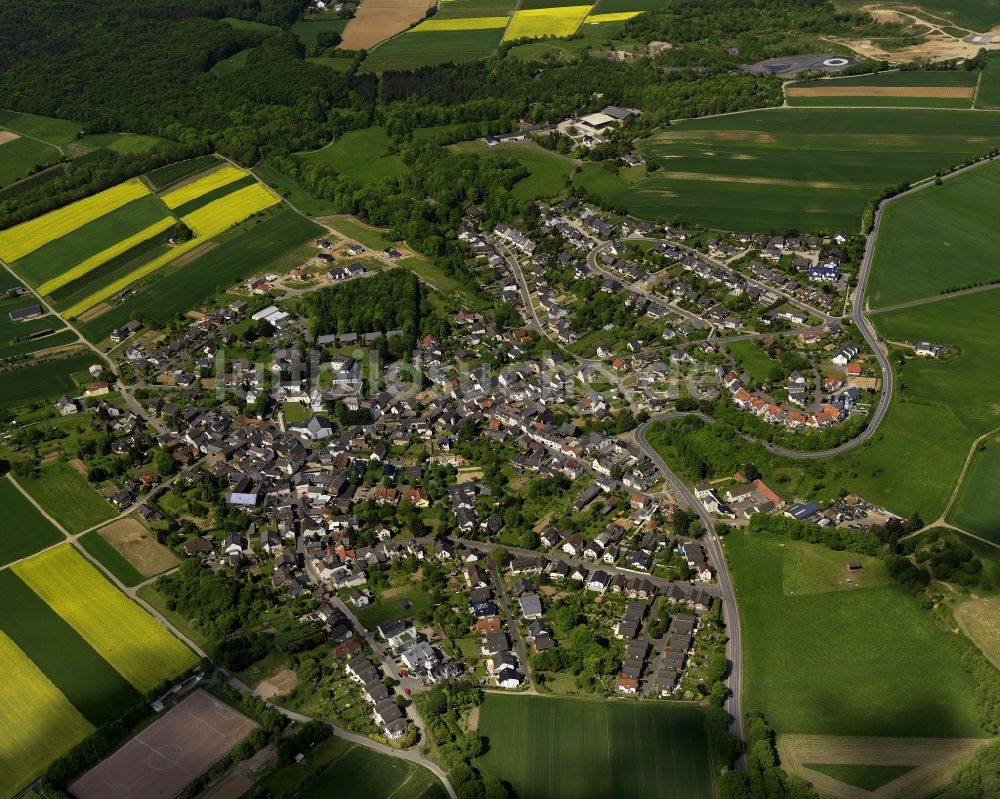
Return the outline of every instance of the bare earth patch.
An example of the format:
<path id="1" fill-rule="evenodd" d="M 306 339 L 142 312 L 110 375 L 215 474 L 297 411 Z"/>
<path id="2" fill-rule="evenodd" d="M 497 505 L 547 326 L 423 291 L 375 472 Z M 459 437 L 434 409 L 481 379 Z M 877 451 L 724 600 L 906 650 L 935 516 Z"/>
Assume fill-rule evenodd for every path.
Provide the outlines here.
<path id="1" fill-rule="evenodd" d="M 87 476 L 88 472 L 87 468 L 83 461 L 77 458 L 73 458 L 68 461 L 68 465 L 81 475 L 85 477 Z"/>
<path id="2" fill-rule="evenodd" d="M 299 684 L 299 680 L 296 674 L 288 668 L 280 668 L 266 680 L 262 681 L 255 689 L 256 694 L 266 701 L 276 697 L 285 696 L 291 693 Z"/>
<path id="3" fill-rule="evenodd" d="M 343 34 L 343 39 L 339 47 L 346 50 L 369 49 L 373 46 L 408 28 L 412 24 L 422 19 L 428 8 L 436 3 L 431 0 L 363 0 L 355 15 L 348 23 Z"/>
<path id="4" fill-rule="evenodd" d="M 975 598 L 961 604 L 954 609 L 954 616 L 961 628 L 993 664 L 1000 668 L 1000 597 Z"/>
<path id="5" fill-rule="evenodd" d="M 105 301 L 94 306 L 76 317 L 77 323 L 81 323 L 88 322 L 98 317 L 109 310 L 112 306 Z"/>
<path id="6" fill-rule="evenodd" d="M 19 135 L 10 130 L 0 129 L 0 145 L 18 139 Z"/>
<path id="7" fill-rule="evenodd" d="M 974 87 L 922 87 L 828 86 L 830 87 L 794 87 L 786 89 L 786 95 L 790 97 L 902 97 L 925 98 L 972 98 L 974 91 Z"/>
<path id="8" fill-rule="evenodd" d="M 468 723 L 468 729 L 471 731 L 477 731 L 479 726 L 480 706 L 474 706 L 470 712 Z"/>
<path id="9" fill-rule="evenodd" d="M 896 738 L 852 736 L 782 735 L 777 743 L 782 765 L 811 782 L 818 793 L 838 799 L 908 799 L 929 794 L 949 785 L 954 768 L 989 739 L 952 739 Z M 803 763 L 914 766 L 913 770 L 873 791 L 846 784 L 829 776 L 805 767 Z"/>
<path id="10" fill-rule="evenodd" d="M 100 529 L 100 535 L 145 577 L 155 576 L 176 566 L 179 561 L 175 555 L 157 542 L 155 537 L 140 523 L 134 519 L 120 519 Z"/>

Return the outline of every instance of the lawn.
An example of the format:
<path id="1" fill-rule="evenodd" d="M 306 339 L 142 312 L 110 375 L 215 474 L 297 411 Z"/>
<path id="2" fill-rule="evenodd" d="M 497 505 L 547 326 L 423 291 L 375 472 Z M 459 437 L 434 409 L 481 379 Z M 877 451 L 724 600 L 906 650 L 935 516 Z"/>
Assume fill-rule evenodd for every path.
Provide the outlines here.
<path id="1" fill-rule="evenodd" d="M 272 268 L 290 253 L 323 232 L 322 228 L 289 209 L 282 209 L 262 220 L 252 220 L 245 224 L 242 232 L 226 239 L 215 248 L 182 267 L 172 271 L 99 316 L 79 325 L 82 332 L 92 341 L 101 341 L 114 329 L 127 322 L 133 312 L 139 312 L 149 321 L 163 323 L 207 301 L 221 290 L 246 277 Z"/>
<path id="2" fill-rule="evenodd" d="M 397 177 L 403 174 L 404 166 L 399 155 L 390 151 L 390 144 L 388 135 L 384 128 L 376 126 L 370 128 L 348 131 L 324 148 L 311 152 L 300 154 L 301 159 L 314 163 L 328 164 L 341 173 L 363 183 L 370 183 L 385 177 Z"/>
<path id="3" fill-rule="evenodd" d="M 640 217 L 667 221 L 679 213 L 695 222 L 722 229 L 759 231 L 859 229 L 862 210 L 868 200 L 889 185 L 918 180 L 982 152 L 1000 142 L 997 125 L 990 115 L 958 111 L 803 109 L 782 109 L 681 121 L 640 142 L 639 150 L 663 167 L 635 185 L 593 187 L 607 202 L 623 206 Z"/>
<path id="4" fill-rule="evenodd" d="M 484 770 L 511 784 L 517 796 L 527 799 L 607 799 L 614 797 L 672 799 L 707 799 L 714 796 L 713 768 L 703 710 L 691 706 L 645 703 L 499 695 L 489 693 L 481 709 L 479 733 L 489 739 L 489 749 L 479 762 Z"/>
<path id="5" fill-rule="evenodd" d="M 26 491 L 61 525 L 70 533 L 78 533 L 115 516 L 117 512 L 91 485 L 86 478 L 66 463 L 60 461 L 41 467 L 39 478 L 22 478 L 18 480 Z"/>
<path id="6" fill-rule="evenodd" d="M 56 759 L 90 734 L 93 728 L 12 641 L 0 633 L 0 666 L 5 677 L 0 683 L 0 761 L 5 765 L 0 774 L 0 795 L 13 796 Z"/>
<path id="7" fill-rule="evenodd" d="M 1000 162 L 991 162 L 947 181 L 943 185 L 930 187 L 902 200 L 890 203 L 884 211 L 867 296 L 870 307 L 885 306 L 939 294 L 946 290 L 1000 278 L 1000 261 L 996 254 L 1000 246 L 1000 233 L 992 210 L 1000 201 Z"/>
<path id="8" fill-rule="evenodd" d="M 35 172 L 37 168 L 49 165 L 59 160 L 59 153 L 55 148 L 36 140 L 24 137 L 20 137 L 0 144 L 0 187 L 6 186 Z"/>
<path id="9" fill-rule="evenodd" d="M 56 397 L 64 393 L 75 394 L 79 387 L 72 375 L 85 370 L 98 359 L 89 351 L 66 358 L 35 364 L 0 372 L 0 407 L 12 407 L 33 400 L 44 400 Z"/>
<path id="10" fill-rule="evenodd" d="M 35 593 L 9 568 L 0 572 L 0 631 L 11 639 L 41 670 L 90 723 L 101 726 L 119 717 L 123 711 L 141 700 L 139 692 L 106 661 L 86 640 Z"/>
<path id="11" fill-rule="evenodd" d="M 761 710 L 778 733 L 910 737 L 983 737 L 977 721 L 974 684 L 947 635 L 900 586 L 876 584 L 872 587 L 830 586 L 830 575 L 845 574 L 847 560 L 861 560 L 865 571 L 879 569 L 879 561 L 845 552 L 810 552 L 820 546 L 741 531 L 729 534 L 725 546 L 732 566 L 743 629 L 745 710 Z M 825 577 L 816 564 L 817 558 L 830 564 Z"/>
<path id="12" fill-rule="evenodd" d="M 91 268 L 96 267 L 115 254 L 111 248 L 169 217 L 169 212 L 155 196 L 148 195 L 135 200 L 48 243 L 16 261 L 13 266 L 16 272 L 28 283 L 36 288 L 63 275 L 81 264 L 92 263 Z M 100 254 L 104 254 L 99 259 L 93 259 Z"/>
<path id="13" fill-rule="evenodd" d="M 55 611 L 65 619 L 117 671 L 141 692 L 150 691 L 165 680 L 176 676 L 197 663 L 194 654 L 153 618 L 123 594 L 70 546 L 50 550 L 13 567 L 16 574 Z"/>
<path id="14" fill-rule="evenodd" d="M 107 541 L 95 530 L 80 537 L 79 542 L 82 547 L 97 560 L 112 574 L 125 585 L 131 587 L 139 584 L 146 578 Z"/>
<path id="15" fill-rule="evenodd" d="M 462 62 L 483 58 L 495 52 L 501 41 L 503 29 L 481 29 L 477 30 L 406 32 L 384 42 L 370 52 L 362 67 L 362 72 L 382 72 L 388 70 L 410 70 L 425 66 L 451 62 Z"/>
<path id="16" fill-rule="evenodd" d="M 533 143 L 518 143 L 506 144 L 494 149 L 488 149 L 483 141 L 477 140 L 452 145 L 452 150 L 482 155 L 513 159 L 522 164 L 531 174 L 515 184 L 511 192 L 513 198 L 519 200 L 529 200 L 549 197 L 560 194 L 565 190 L 565 178 L 571 174 L 575 165 L 573 160 L 545 149 Z"/>
<path id="17" fill-rule="evenodd" d="M 0 505 L 4 510 L 5 523 L 0 533 L 0 565 L 25 557 L 62 540 L 63 536 L 24 496 L 9 479 L 0 479 Z"/>
<path id="18" fill-rule="evenodd" d="M 757 341 L 736 341 L 726 344 L 726 348 L 734 360 L 737 366 L 748 374 L 752 381 L 764 383 L 768 382 L 771 370 L 777 365 L 777 361 L 772 361 L 765 350 L 761 348 Z"/>
<path id="19" fill-rule="evenodd" d="M 377 625 L 395 617 L 412 619 L 419 613 L 429 608 L 429 597 L 426 591 L 420 590 L 418 586 L 411 584 L 401 587 L 387 590 L 394 592 L 390 599 L 383 599 L 381 595 L 376 602 L 364 608 L 359 609 L 356 614 L 360 622 L 369 630 L 374 630 Z M 410 607 L 405 609 L 399 604 L 404 601 L 411 603 Z"/>
<path id="20" fill-rule="evenodd" d="M 955 504 L 949 514 L 948 521 L 959 527 L 1000 545 L 1000 502 L 997 498 L 997 481 L 1000 474 L 1000 437 L 992 436 L 984 442 L 986 447 L 976 453 L 964 480 Z"/>

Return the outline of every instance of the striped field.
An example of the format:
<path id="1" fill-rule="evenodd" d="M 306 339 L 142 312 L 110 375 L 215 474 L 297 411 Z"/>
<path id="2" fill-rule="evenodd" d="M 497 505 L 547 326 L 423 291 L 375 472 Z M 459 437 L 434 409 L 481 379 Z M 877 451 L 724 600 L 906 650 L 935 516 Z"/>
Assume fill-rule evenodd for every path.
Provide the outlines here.
<path id="1" fill-rule="evenodd" d="M 625 21 L 639 15 L 642 12 L 636 11 L 628 11 L 626 12 L 618 12 L 591 14 L 586 17 L 584 21 L 585 24 L 596 24 Z"/>
<path id="2" fill-rule="evenodd" d="M 246 177 L 249 173 L 237 167 L 227 164 L 201 177 L 162 195 L 161 198 L 168 208 L 173 209 L 229 183 Z"/>
<path id="3" fill-rule="evenodd" d="M 123 594 L 69 545 L 52 549 L 12 567 L 15 573 L 42 599 L 74 629 L 117 671 L 140 691 L 148 691 L 163 681 L 182 672 L 196 663 L 195 655 L 155 620 Z"/>
<path id="4" fill-rule="evenodd" d="M 133 179 L 4 231 L 0 232 L 0 259 L 11 262 L 78 228 L 117 209 L 131 201 L 150 194 L 143 182 Z"/>
<path id="5" fill-rule="evenodd" d="M 506 27 L 510 18 L 506 16 L 497 17 L 480 17 L 439 19 L 431 18 L 412 29 L 419 32 L 428 31 L 476 30 L 491 29 L 498 29 Z"/>
<path id="6" fill-rule="evenodd" d="M 0 796 L 11 796 L 26 785 L 60 755 L 89 735 L 94 729 L 23 652 L 7 636 L 0 633 L 0 697 Z"/>
<path id="7" fill-rule="evenodd" d="M 591 11 L 591 5 L 575 5 L 562 7 L 529 9 L 516 11 L 504 35 L 504 41 L 550 36 L 559 37 L 572 35 Z"/>

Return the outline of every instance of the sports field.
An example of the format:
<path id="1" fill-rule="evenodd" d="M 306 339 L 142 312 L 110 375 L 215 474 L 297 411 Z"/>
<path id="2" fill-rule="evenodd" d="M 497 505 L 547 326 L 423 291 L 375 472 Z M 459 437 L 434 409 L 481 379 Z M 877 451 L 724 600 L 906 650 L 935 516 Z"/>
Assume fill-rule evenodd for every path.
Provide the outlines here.
<path id="1" fill-rule="evenodd" d="M 13 567 L 14 572 L 42 599 L 86 640 L 109 664 L 139 690 L 144 692 L 153 688 L 165 679 L 176 675 L 195 664 L 196 658 L 182 643 L 123 594 L 71 547 L 67 546 L 50 550 Z"/>
<path id="2" fill-rule="evenodd" d="M 640 150 L 662 168 L 635 184 L 614 179 L 592 189 L 608 202 L 622 206 L 644 219 L 667 220 L 680 213 L 692 221 L 723 229 L 757 231 L 858 229 L 865 202 L 887 186 L 923 178 L 1000 143 L 1000 130 L 992 116 L 971 111 L 782 109 L 678 122 L 640 143 Z"/>
<path id="3" fill-rule="evenodd" d="M 489 749 L 480 761 L 483 769 L 512 785 L 517 796 L 527 799 L 646 799 L 709 799 L 714 796 L 713 768 L 703 710 L 691 706 L 488 694 L 481 709 L 479 733 L 489 739 Z"/>
<path id="4" fill-rule="evenodd" d="M 0 764 L 0 795 L 13 796 L 61 754 L 85 738 L 94 729 L 13 642 L 0 631 L 0 669 L 5 677 L 0 682 Z"/>
<path id="5" fill-rule="evenodd" d="M 994 209 L 1000 202 L 1000 162 L 992 162 L 888 205 L 883 214 L 873 268 L 866 296 L 870 307 L 886 306 L 940 294 L 944 290 L 958 288 L 1000 278 L 1000 260 L 995 256 L 1000 247 L 1000 231 L 995 223 Z"/>
<path id="6" fill-rule="evenodd" d="M 0 566 L 25 557 L 62 540 L 63 536 L 30 502 L 9 479 L 0 479 L 0 505 L 4 510 L 4 524 L 0 529 Z"/>
<path id="7" fill-rule="evenodd" d="M 321 773 L 297 794 L 297 799 L 323 799 L 335 795 L 340 799 L 368 799 L 372 797 L 391 797 L 395 799 L 444 799 L 447 795 L 439 780 L 429 771 L 406 761 L 380 754 L 368 749 L 342 741 L 330 741 L 326 746 L 331 745 L 338 750 L 331 765 Z"/>
<path id="8" fill-rule="evenodd" d="M 778 537 L 737 531 L 726 537 L 726 550 L 732 567 L 743 628 L 745 709 L 762 711 L 777 733 L 895 737 L 976 738 L 984 735 L 977 722 L 974 684 L 945 634 L 901 587 L 887 583 L 881 561 Z M 861 587 L 846 584 L 848 560 L 862 561 Z M 886 679 L 872 679 L 875 674 L 893 675 Z"/>

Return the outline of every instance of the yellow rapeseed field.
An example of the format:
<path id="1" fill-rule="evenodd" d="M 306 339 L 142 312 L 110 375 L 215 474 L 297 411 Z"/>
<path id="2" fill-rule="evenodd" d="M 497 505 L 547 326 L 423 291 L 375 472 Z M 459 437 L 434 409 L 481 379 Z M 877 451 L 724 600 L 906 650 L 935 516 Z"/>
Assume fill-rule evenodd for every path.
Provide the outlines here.
<path id="1" fill-rule="evenodd" d="M 619 12 L 592 14 L 586 17 L 584 21 L 587 24 L 594 24 L 616 22 L 628 20 L 642 13 L 638 11 L 631 11 L 629 12 Z"/>
<path id="2" fill-rule="evenodd" d="M 134 200 L 149 194 L 147 187 L 139 180 L 133 179 L 11 228 L 0 232 L 0 258 L 8 262 L 12 262 L 56 239 Z"/>
<path id="3" fill-rule="evenodd" d="M 71 318 L 77 316 L 140 279 L 154 272 L 207 240 L 249 217 L 279 202 L 278 197 L 261 184 L 256 183 L 211 202 L 182 218 L 183 222 L 195 233 L 195 237 L 175 247 L 124 276 L 89 295 L 66 310 L 63 315 Z"/>
<path id="4" fill-rule="evenodd" d="M 232 165 L 227 164 L 176 189 L 163 194 L 161 198 L 168 208 L 174 209 L 215 189 L 245 177 L 250 173 Z"/>
<path id="5" fill-rule="evenodd" d="M 13 567 L 16 574 L 103 657 L 117 671 L 141 692 L 149 691 L 164 680 L 176 676 L 197 662 L 195 655 L 152 617 L 120 591 L 68 544 L 48 550 Z"/>
<path id="6" fill-rule="evenodd" d="M 0 710 L 0 796 L 12 796 L 48 767 L 51 762 L 85 738 L 94 728 L 13 641 L 0 632 Z"/>
<path id="7" fill-rule="evenodd" d="M 98 253 L 88 258 L 64 273 L 44 283 L 38 288 L 38 292 L 43 295 L 47 295 L 82 276 L 108 261 L 171 227 L 175 222 L 173 217 L 167 216 L 152 225 Z"/>
<path id="8" fill-rule="evenodd" d="M 570 6 L 520 10 L 516 11 L 504 34 L 503 40 L 507 41 L 528 38 L 540 38 L 546 36 L 563 37 L 573 35 L 591 10 L 591 6 L 576 5 Z"/>
<path id="9" fill-rule="evenodd" d="M 454 18 L 444 19 L 432 18 L 416 26 L 413 30 L 417 32 L 436 31 L 500 29 L 506 27 L 510 18 L 506 16 L 494 16 L 489 17 Z"/>
<path id="10" fill-rule="evenodd" d="M 182 217 L 182 221 L 200 238 L 209 238 L 220 233 L 248 217 L 277 203 L 279 199 L 268 189 L 258 182 L 216 200 Z"/>

